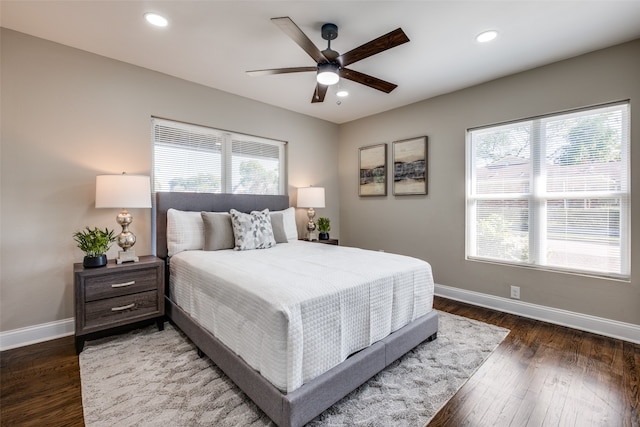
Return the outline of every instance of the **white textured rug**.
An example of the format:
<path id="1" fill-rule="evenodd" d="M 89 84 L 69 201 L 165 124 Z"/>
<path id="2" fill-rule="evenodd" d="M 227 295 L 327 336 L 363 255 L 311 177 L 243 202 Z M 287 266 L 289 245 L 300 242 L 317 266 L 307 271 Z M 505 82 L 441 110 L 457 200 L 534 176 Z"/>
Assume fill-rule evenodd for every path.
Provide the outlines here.
<path id="1" fill-rule="evenodd" d="M 194 347 L 186 337 L 167 323 L 164 331 L 160 332 L 153 326 L 126 334 L 88 342 L 80 356 L 82 395 L 86 427 L 116 426 L 264 426 L 275 425 L 207 358 L 199 358 Z M 312 421 L 309 426 L 424 426 L 469 378 L 508 334 L 506 329 L 446 313 L 440 311 L 438 339 L 430 343 L 423 343 L 381 372 Z"/>

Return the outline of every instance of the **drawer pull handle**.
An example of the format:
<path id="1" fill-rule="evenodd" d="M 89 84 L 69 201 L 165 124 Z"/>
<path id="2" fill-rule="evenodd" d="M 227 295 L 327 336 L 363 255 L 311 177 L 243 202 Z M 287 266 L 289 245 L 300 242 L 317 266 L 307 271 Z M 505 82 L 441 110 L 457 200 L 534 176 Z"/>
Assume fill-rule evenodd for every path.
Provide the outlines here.
<path id="1" fill-rule="evenodd" d="M 132 303 L 124 306 L 116 307 L 111 308 L 111 311 L 121 311 L 129 309 L 135 307 L 136 303 Z"/>
<path id="2" fill-rule="evenodd" d="M 135 284 L 135 281 L 130 281 L 128 282 L 116 284 L 112 284 L 111 287 L 114 288 L 118 288 L 130 286 Z"/>

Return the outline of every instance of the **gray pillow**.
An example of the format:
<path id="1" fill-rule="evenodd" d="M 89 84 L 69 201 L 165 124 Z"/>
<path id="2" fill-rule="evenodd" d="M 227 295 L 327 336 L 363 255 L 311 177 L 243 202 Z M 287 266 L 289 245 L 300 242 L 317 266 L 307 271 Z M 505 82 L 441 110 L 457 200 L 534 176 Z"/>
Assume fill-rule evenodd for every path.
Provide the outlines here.
<path id="1" fill-rule="evenodd" d="M 235 241 L 235 245 L 234 250 L 241 251 L 241 250 L 262 249 L 270 248 L 276 246 L 268 208 L 259 212 L 254 210 L 249 214 L 243 213 L 231 208 L 230 213 Z"/>
<path id="2" fill-rule="evenodd" d="M 235 240 L 230 213 L 224 212 L 201 212 L 201 216 L 204 224 L 204 245 L 203 249 L 206 251 L 213 251 L 225 249 L 233 249 L 235 245 Z"/>
<path id="3" fill-rule="evenodd" d="M 270 214 L 273 233 L 276 243 L 288 243 L 288 240 L 284 225 L 284 216 L 282 212 L 277 212 L 275 213 L 271 212 Z"/>

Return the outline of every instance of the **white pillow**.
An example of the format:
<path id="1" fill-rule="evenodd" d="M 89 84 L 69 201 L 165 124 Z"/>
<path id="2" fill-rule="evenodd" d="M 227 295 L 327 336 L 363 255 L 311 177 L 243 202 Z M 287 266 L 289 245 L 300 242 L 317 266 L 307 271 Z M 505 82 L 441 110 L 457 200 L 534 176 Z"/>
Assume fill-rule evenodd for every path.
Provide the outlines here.
<path id="1" fill-rule="evenodd" d="M 298 240 L 298 234 L 295 216 L 295 207 L 290 207 L 286 209 L 279 211 L 274 211 L 271 213 L 282 213 L 283 215 L 284 230 L 286 234 L 287 238 L 289 242 Z"/>
<path id="2" fill-rule="evenodd" d="M 202 250 L 204 247 L 204 227 L 201 212 L 182 211 L 171 208 L 167 212 L 167 242 L 168 256 L 172 256 L 180 252 L 188 250 Z"/>
<path id="3" fill-rule="evenodd" d="M 230 213 L 232 226 L 235 239 L 235 245 L 234 250 L 239 251 L 257 249 L 267 249 L 275 246 L 276 242 L 274 237 L 268 208 L 262 211 L 253 211 L 249 214 L 243 213 L 231 208 Z"/>

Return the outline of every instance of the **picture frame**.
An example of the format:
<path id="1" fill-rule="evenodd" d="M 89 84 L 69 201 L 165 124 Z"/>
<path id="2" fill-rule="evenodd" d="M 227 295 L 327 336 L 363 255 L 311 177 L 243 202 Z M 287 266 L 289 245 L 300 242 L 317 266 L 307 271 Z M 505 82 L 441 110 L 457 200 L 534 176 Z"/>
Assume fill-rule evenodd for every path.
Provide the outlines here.
<path id="1" fill-rule="evenodd" d="M 393 179 L 392 183 L 393 191 L 393 195 L 424 195 L 428 194 L 428 167 L 427 136 L 417 137 L 393 142 Z"/>
<path id="2" fill-rule="evenodd" d="M 359 148 L 359 196 L 365 197 L 370 196 L 387 196 L 387 185 L 386 181 L 387 173 L 387 144 L 383 143 Z"/>

